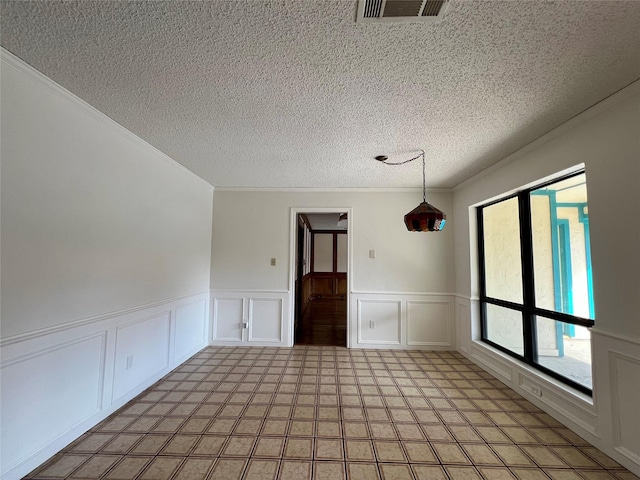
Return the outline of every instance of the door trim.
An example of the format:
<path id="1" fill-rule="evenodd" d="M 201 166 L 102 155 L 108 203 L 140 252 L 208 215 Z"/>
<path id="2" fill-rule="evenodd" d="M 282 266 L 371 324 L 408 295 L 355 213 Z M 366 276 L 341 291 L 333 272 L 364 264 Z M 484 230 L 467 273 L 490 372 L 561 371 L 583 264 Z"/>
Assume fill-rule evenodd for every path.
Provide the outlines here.
<path id="1" fill-rule="evenodd" d="M 348 216 L 347 239 L 347 290 L 346 294 L 347 314 L 347 348 L 352 348 L 353 340 L 350 334 L 350 330 L 351 320 L 350 316 L 351 310 L 350 305 L 351 300 L 353 263 L 353 211 L 351 207 L 291 207 L 290 213 L 289 276 L 288 290 L 290 299 L 289 306 L 289 323 L 287 327 L 289 334 L 290 343 L 288 346 L 292 347 L 295 342 L 294 322 L 296 305 L 295 302 L 296 257 L 297 231 L 297 218 L 298 214 L 311 213 L 340 213 L 347 212 Z"/>

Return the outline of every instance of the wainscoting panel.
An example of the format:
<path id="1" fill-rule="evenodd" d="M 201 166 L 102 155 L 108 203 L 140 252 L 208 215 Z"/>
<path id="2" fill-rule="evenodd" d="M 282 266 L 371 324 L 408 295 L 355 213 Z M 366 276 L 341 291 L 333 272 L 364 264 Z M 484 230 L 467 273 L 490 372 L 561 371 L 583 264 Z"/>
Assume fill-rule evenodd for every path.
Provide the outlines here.
<path id="1" fill-rule="evenodd" d="M 470 314 L 469 316 L 470 305 L 469 301 L 462 297 L 456 297 L 455 302 L 456 332 L 456 341 L 455 343 L 458 350 L 463 353 L 468 353 L 471 345 L 471 329 L 469 324 Z"/>
<path id="2" fill-rule="evenodd" d="M 208 315 L 207 308 L 208 302 L 204 299 L 176 307 L 175 329 L 173 359 L 179 362 L 184 361 L 202 348 L 202 339 L 207 337 L 207 321 Z"/>
<path id="3" fill-rule="evenodd" d="M 5 363 L 1 369 L 2 389 L 2 465 L 10 468 L 18 461 L 42 449 L 68 431 L 70 427 L 78 425 L 98 412 L 102 405 L 102 382 L 104 375 L 104 362 L 106 335 L 104 331 L 94 335 L 54 346 Z M 45 402 L 48 408 L 41 408 Z"/>
<path id="4" fill-rule="evenodd" d="M 1 479 L 6 480 L 19 479 L 119 408 L 179 364 L 180 358 L 200 350 L 207 345 L 209 291 L 63 325 L 2 340 L 0 372 L 1 438 Z"/>
<path id="5" fill-rule="evenodd" d="M 169 358 L 171 317 L 170 312 L 164 312 L 160 315 L 137 321 L 130 324 L 117 327 L 116 332 L 115 362 L 114 369 L 113 400 L 118 401 L 125 395 L 163 370 L 169 365 Z"/>
<path id="6" fill-rule="evenodd" d="M 407 302 L 407 345 L 414 346 L 450 346 L 452 343 L 452 337 L 451 333 L 452 329 L 451 314 L 451 302 L 439 300 L 435 301 L 413 301 L 409 300 Z"/>
<path id="7" fill-rule="evenodd" d="M 479 345 L 474 345 L 471 350 L 470 358 L 477 364 L 501 381 L 508 384 L 512 384 L 514 376 L 514 365 L 510 359 L 503 355 L 488 355 L 486 351 L 481 349 Z"/>
<path id="8" fill-rule="evenodd" d="M 638 419 L 638 408 L 640 404 L 640 359 L 631 357 L 617 352 L 610 351 L 610 362 L 612 377 L 612 405 L 614 414 L 613 425 L 613 435 L 614 445 L 627 456 L 632 458 L 640 464 L 640 430 L 637 423 L 624 420 L 627 419 Z M 629 381 L 634 378 L 637 381 Z"/>
<path id="9" fill-rule="evenodd" d="M 358 343 L 363 344 L 390 345 L 399 345 L 401 342 L 401 302 L 396 300 L 358 300 L 358 313 L 357 317 L 358 333 Z"/>
<path id="10" fill-rule="evenodd" d="M 350 347 L 355 348 L 423 349 L 428 350 L 447 350 L 453 348 L 454 327 L 452 318 L 453 304 L 453 296 L 449 294 L 397 292 L 357 292 L 351 294 L 350 317 Z"/>
<path id="11" fill-rule="evenodd" d="M 243 342 L 244 303 L 244 299 L 240 297 L 238 298 L 214 298 L 213 303 L 213 341 L 236 342 Z"/>
<path id="12" fill-rule="evenodd" d="M 640 477 L 640 431 L 638 419 L 638 407 L 640 403 L 640 339 L 591 328 L 595 375 L 594 383 L 599 386 L 597 393 L 598 416 L 600 423 L 600 437 L 607 440 L 613 447 L 613 454 L 606 450 L 604 451 Z"/>
<path id="13" fill-rule="evenodd" d="M 249 321 L 248 330 L 249 336 L 248 340 L 251 342 L 282 342 L 283 322 L 283 316 L 282 299 L 274 298 L 265 299 L 255 298 L 249 298 Z"/>
<path id="14" fill-rule="evenodd" d="M 212 324 L 213 328 L 210 343 L 214 345 L 245 345 L 286 346 L 291 346 L 290 324 L 291 314 L 289 304 L 290 292 L 286 291 L 226 290 L 212 290 L 213 314 Z M 242 327 L 246 322 L 246 328 Z"/>

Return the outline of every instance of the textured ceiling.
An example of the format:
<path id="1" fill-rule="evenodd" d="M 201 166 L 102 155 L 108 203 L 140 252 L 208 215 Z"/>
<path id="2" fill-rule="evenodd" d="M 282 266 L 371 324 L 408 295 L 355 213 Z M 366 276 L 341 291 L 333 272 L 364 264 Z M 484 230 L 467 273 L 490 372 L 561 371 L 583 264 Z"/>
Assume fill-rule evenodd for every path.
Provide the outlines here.
<path id="1" fill-rule="evenodd" d="M 427 187 L 452 187 L 640 77 L 640 1 L 460 1 L 452 0 L 444 21 L 434 24 L 356 24 L 357 0 L 220 0 L 212 1 L 33 1 L 1 2 L 1 45 L 217 187 L 418 187 L 422 181 L 419 161 L 398 168 L 381 164 L 372 158 L 382 152 L 400 160 L 424 148 L 427 153 Z"/>

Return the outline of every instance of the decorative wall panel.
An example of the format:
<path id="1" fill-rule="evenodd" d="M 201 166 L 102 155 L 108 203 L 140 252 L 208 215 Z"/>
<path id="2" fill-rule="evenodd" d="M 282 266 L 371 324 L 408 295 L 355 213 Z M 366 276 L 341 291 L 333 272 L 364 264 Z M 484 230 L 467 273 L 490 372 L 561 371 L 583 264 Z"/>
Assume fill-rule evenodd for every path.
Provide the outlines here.
<path id="1" fill-rule="evenodd" d="M 640 430 L 634 422 L 624 420 L 637 418 L 638 410 L 640 403 L 640 385 L 638 381 L 628 381 L 632 379 L 640 379 L 640 359 L 612 352 L 610 355 L 612 372 L 614 373 L 613 392 L 613 405 L 615 414 L 614 425 L 614 446 L 624 450 L 627 456 L 634 457 L 640 464 Z"/>
<path id="2" fill-rule="evenodd" d="M 248 340 L 251 342 L 282 342 L 283 320 L 283 316 L 282 299 L 276 298 L 251 298 L 249 301 L 249 333 Z"/>
<path id="3" fill-rule="evenodd" d="M 469 324 L 469 313 L 470 305 L 468 300 L 458 297 L 455 302 L 456 328 L 456 346 L 459 351 L 463 352 L 467 352 L 470 347 L 471 339 L 471 330 Z"/>
<path id="4" fill-rule="evenodd" d="M 213 341 L 220 341 L 241 342 L 243 338 L 244 304 L 244 300 L 241 296 L 240 298 L 214 298 L 213 319 Z"/>
<path id="5" fill-rule="evenodd" d="M 203 338 L 206 338 L 207 334 L 206 330 L 208 313 L 206 298 L 198 301 L 180 306 L 176 308 L 174 347 L 173 360 L 185 359 L 201 348 Z"/>
<path id="6" fill-rule="evenodd" d="M 435 301 L 431 300 L 427 301 L 422 300 L 420 301 L 407 301 L 407 345 L 414 346 L 450 346 L 452 343 L 452 336 L 451 301 Z"/>
<path id="7" fill-rule="evenodd" d="M 67 432 L 69 428 L 78 425 L 98 412 L 102 405 L 106 332 L 102 331 L 91 336 L 56 345 L 4 363 L 1 370 L 2 408 L 1 424 L 2 464 L 5 469 L 13 467 Z"/>
<path id="8" fill-rule="evenodd" d="M 133 389 L 167 367 L 169 363 L 170 322 L 171 320 L 170 311 L 163 314 L 116 328 L 116 338 L 113 395 L 114 402 Z"/>
<path id="9" fill-rule="evenodd" d="M 390 300 L 358 300 L 358 314 L 357 318 L 358 332 L 358 343 L 384 345 L 388 344 L 397 345 L 401 344 L 401 302 Z"/>

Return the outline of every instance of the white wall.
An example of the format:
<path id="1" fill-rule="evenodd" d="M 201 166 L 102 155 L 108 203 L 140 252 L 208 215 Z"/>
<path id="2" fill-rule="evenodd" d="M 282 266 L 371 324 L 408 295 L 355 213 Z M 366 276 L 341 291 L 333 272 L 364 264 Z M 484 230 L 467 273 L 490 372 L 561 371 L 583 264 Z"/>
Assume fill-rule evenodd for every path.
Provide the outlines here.
<path id="1" fill-rule="evenodd" d="M 3 337 L 11 336 L 207 289 L 209 282 L 212 187 L 132 135 L 127 134 L 98 113 L 45 83 L 45 79 L 3 60 L 2 77 L 2 288 Z"/>
<path id="2" fill-rule="evenodd" d="M 634 425 L 631 405 L 640 405 L 640 383 L 632 380 L 640 378 L 640 287 L 640 223 L 636 221 L 640 198 L 640 82 L 636 82 L 487 171 L 456 188 L 454 197 L 455 263 L 457 302 L 458 346 L 461 351 L 557 417 L 636 473 L 640 473 L 640 432 Z M 490 349 L 475 340 L 479 339 L 475 234 L 475 218 L 472 206 L 575 166 L 585 163 L 588 192 L 596 324 L 592 332 L 594 357 L 594 403 Z"/>
<path id="3" fill-rule="evenodd" d="M 290 207 L 353 207 L 353 218 L 349 218 L 349 228 L 353 237 L 353 258 L 352 287 L 354 291 L 415 292 L 452 292 L 454 287 L 452 246 L 453 230 L 448 223 L 442 232 L 417 233 L 407 231 L 402 218 L 422 200 L 418 191 L 378 192 L 334 192 L 236 191 L 216 188 L 213 220 L 212 289 L 264 289 L 285 290 L 289 289 Z M 452 211 L 452 195 L 448 193 L 428 193 L 428 201 L 447 213 Z M 369 249 L 376 250 L 376 259 L 369 259 Z M 277 257 L 277 266 L 270 267 L 270 257 Z"/>
<path id="4" fill-rule="evenodd" d="M 253 191 L 216 189 L 213 215 L 212 284 L 214 299 L 241 296 L 247 300 L 261 294 L 280 295 L 284 302 L 292 301 L 292 288 L 290 284 L 291 212 L 293 206 L 303 213 L 306 208 L 350 208 L 349 233 L 352 238 L 352 263 L 349 267 L 350 318 L 351 346 L 365 347 L 390 346 L 386 335 L 390 329 L 398 333 L 394 346 L 401 349 L 413 340 L 405 334 L 409 332 L 407 294 L 415 301 L 440 301 L 432 306 L 440 312 L 444 301 L 446 315 L 438 316 L 440 325 L 434 345 L 443 348 L 454 346 L 452 341 L 442 343 L 442 333 L 452 321 L 448 314 L 454 286 L 452 246 L 454 230 L 450 224 L 441 232 L 420 233 L 407 231 L 402 218 L 421 201 L 420 191 L 317 191 Z M 400 307 L 394 307 L 395 316 L 389 318 L 387 323 L 376 322 L 374 328 L 370 329 L 369 312 L 375 312 L 364 301 L 400 302 Z M 433 192 L 428 194 L 429 201 L 452 217 L 452 193 Z M 431 344 L 414 321 L 415 342 L 424 348 Z M 425 325 L 432 309 L 424 308 L 415 310 L 414 320 L 418 321 L 418 311 Z M 239 311 L 233 321 L 234 325 L 220 330 L 234 330 L 242 319 Z M 291 325 L 290 309 L 285 307 L 284 326 Z M 220 326 L 225 318 L 216 318 L 214 311 L 214 322 Z M 270 266 L 271 257 L 277 257 L 277 266 Z M 369 258 L 369 250 L 375 250 L 375 258 Z M 212 341 L 219 344 L 218 339 L 213 331 Z"/>
<path id="5" fill-rule="evenodd" d="M 2 188 L 1 209 L 2 317 L 1 321 L 2 439 L 2 473 L 5 478 L 19 478 L 203 346 L 207 342 L 212 202 L 214 188 L 2 49 L 1 88 Z M 126 358 L 131 356 L 134 362 L 127 369 Z"/>

